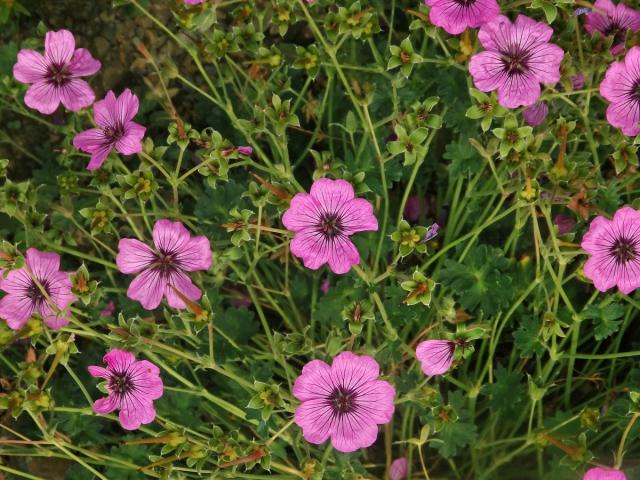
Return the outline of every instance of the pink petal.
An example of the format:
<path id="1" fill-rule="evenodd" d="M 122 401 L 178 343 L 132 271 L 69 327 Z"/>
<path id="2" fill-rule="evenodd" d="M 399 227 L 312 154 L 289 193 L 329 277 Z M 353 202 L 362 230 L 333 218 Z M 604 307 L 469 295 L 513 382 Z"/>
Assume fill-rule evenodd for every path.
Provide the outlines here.
<path id="1" fill-rule="evenodd" d="M 185 309 L 186 306 L 182 299 L 178 296 L 174 288 L 184 296 L 193 302 L 201 298 L 202 293 L 200 289 L 194 285 L 188 276 L 184 273 L 180 271 L 176 271 L 171 274 L 165 288 L 165 297 L 166 295 L 168 305 L 173 308 L 181 309 Z"/>
<path id="2" fill-rule="evenodd" d="M 103 130 L 99 128 L 93 128 L 79 133 L 73 138 L 73 144 L 76 149 L 89 153 L 92 153 L 104 147 L 109 141 L 105 136 Z"/>
<path id="3" fill-rule="evenodd" d="M 3 297 L 0 301 L 0 318 L 5 320 L 8 326 L 13 330 L 20 330 L 27 322 L 30 318 L 33 312 L 33 303 L 28 297 L 9 294 Z"/>
<path id="4" fill-rule="evenodd" d="M 162 219 L 155 222 L 153 229 L 153 238 L 155 246 L 159 251 L 167 253 L 172 252 L 179 253 L 186 249 L 191 237 L 189 232 L 180 221 L 173 222 L 166 219 Z"/>
<path id="5" fill-rule="evenodd" d="M 187 271 L 206 270 L 210 268 L 212 261 L 212 253 L 209 239 L 204 236 L 196 236 L 190 238 L 175 255 L 175 259 L 179 264 L 180 268 Z"/>
<path id="6" fill-rule="evenodd" d="M 138 391 L 140 396 L 144 395 L 145 400 L 155 400 L 159 398 L 163 395 L 163 383 L 160 377 L 160 371 L 158 367 L 149 361 L 143 360 L 134 363 L 128 370 L 133 382 L 134 382 L 136 391 Z"/>
<path id="7" fill-rule="evenodd" d="M 320 391 L 326 390 L 331 383 L 331 368 L 324 362 L 320 360 L 312 360 L 304 366 L 301 374 L 296 380 L 293 386 L 292 391 L 293 395 L 298 399 L 302 401 L 309 400 L 317 398 Z"/>
<path id="8" fill-rule="evenodd" d="M 625 473 L 617 469 L 599 467 L 595 467 L 588 470 L 583 477 L 583 480 L 626 480 Z"/>
<path id="9" fill-rule="evenodd" d="M 332 409 L 328 406 L 314 401 L 309 402 L 303 402 L 296 410 L 294 416 L 294 420 L 297 425 L 302 428 L 305 440 L 314 444 L 320 444 L 324 442 L 328 439 L 332 432 L 335 420 Z"/>
<path id="10" fill-rule="evenodd" d="M 588 230 L 583 237 L 581 244 L 581 247 L 590 254 L 596 254 L 601 250 L 602 246 L 600 242 L 602 236 L 607 235 L 611 228 L 612 222 L 604 216 L 596 216 L 591 222 Z"/>
<path id="11" fill-rule="evenodd" d="M 54 113 L 60 104 L 60 91 L 58 88 L 51 84 L 43 82 L 39 82 L 32 85 L 26 92 L 24 100 L 26 105 L 46 115 Z"/>
<path id="12" fill-rule="evenodd" d="M 109 395 L 108 397 L 102 398 L 95 401 L 93 405 L 93 409 L 95 413 L 100 414 L 107 414 L 112 413 L 115 409 L 119 407 L 119 403 L 115 395 Z"/>
<path id="13" fill-rule="evenodd" d="M 90 161 L 87 165 L 86 170 L 93 171 L 101 167 L 111 152 L 113 148 L 111 144 L 104 144 L 99 148 L 94 151 L 91 155 Z"/>
<path id="14" fill-rule="evenodd" d="M 60 99 L 62 103 L 68 110 L 76 112 L 81 110 L 82 108 L 90 106 L 94 102 L 95 94 L 87 82 L 81 79 L 74 78 L 70 80 L 61 87 L 60 88 Z"/>
<path id="15" fill-rule="evenodd" d="M 42 303 L 38 308 L 38 313 L 42 316 L 43 320 L 47 326 L 54 330 L 58 330 L 69 323 L 70 311 L 67 309 L 54 309 L 47 303 Z"/>
<path id="16" fill-rule="evenodd" d="M 531 74 L 530 73 L 512 77 L 510 81 L 506 81 L 498 87 L 498 103 L 505 108 L 516 108 L 522 106 L 526 106 L 533 105 L 539 98 L 541 94 L 540 82 Z"/>
<path id="17" fill-rule="evenodd" d="M 167 282 L 165 278 L 155 269 L 149 269 L 144 271 L 131 282 L 126 295 L 131 299 L 139 301 L 145 310 L 152 310 L 158 307 L 166 290 Z"/>
<path id="18" fill-rule="evenodd" d="M 345 453 L 353 452 L 361 448 L 366 448 L 375 443 L 378 433 L 378 426 L 374 423 L 368 422 L 360 416 L 352 414 L 347 414 L 338 424 L 334 429 L 331 436 L 331 441 L 334 448 L 339 451 Z"/>
<path id="19" fill-rule="evenodd" d="M 83 48 L 78 48 L 74 53 L 69 66 L 69 71 L 73 77 L 81 77 L 93 75 L 99 71 L 101 67 L 101 62 L 93 58 L 90 52 Z"/>
<path id="20" fill-rule="evenodd" d="M 142 140 L 145 134 L 146 128 L 134 122 L 128 122 L 125 127 L 125 135 L 114 144 L 117 151 L 125 155 L 130 155 L 138 153 L 142 151 Z"/>
<path id="21" fill-rule="evenodd" d="M 96 377 L 108 379 L 112 375 L 106 368 L 98 366 L 88 366 L 88 371 L 92 377 Z"/>
<path id="22" fill-rule="evenodd" d="M 357 402 L 361 410 L 369 420 L 378 424 L 385 424 L 389 422 L 393 416 L 395 409 L 394 401 L 396 393 L 395 389 L 389 382 L 381 380 L 377 380 L 367 383 L 362 389 L 366 390 L 366 394 L 359 397 Z"/>
<path id="23" fill-rule="evenodd" d="M 41 82 L 46 78 L 47 70 L 47 65 L 45 59 L 39 52 L 28 49 L 23 49 L 18 54 L 16 63 L 13 68 L 13 74 L 15 79 L 20 82 L 27 84 L 31 84 Z"/>
<path id="24" fill-rule="evenodd" d="M 314 182 L 311 188 L 310 193 L 319 203 L 324 211 L 336 212 L 342 205 L 355 197 L 353 186 L 348 182 L 344 180 L 333 180 L 325 178 L 320 178 Z"/>
<path id="25" fill-rule="evenodd" d="M 75 40 L 73 34 L 67 30 L 61 30 L 57 31 L 50 31 L 46 33 L 45 40 L 45 56 L 49 64 L 64 65 L 71 61 L 75 50 Z"/>
<path id="26" fill-rule="evenodd" d="M 296 233 L 290 244 L 290 249 L 293 255 L 302 258 L 306 268 L 316 270 L 328 261 L 331 251 L 330 243 L 326 240 L 325 236 L 314 230 L 308 229 Z"/>
<path id="27" fill-rule="evenodd" d="M 618 276 L 613 267 L 613 265 L 606 255 L 599 255 L 590 257 L 584 265 L 583 269 L 585 276 L 592 281 L 596 289 L 604 293 L 618 283 Z"/>
<path id="28" fill-rule="evenodd" d="M 488 22 L 481 27 L 478 34 L 478 38 L 483 47 L 488 50 L 499 50 L 502 44 L 506 42 L 512 35 L 513 27 L 510 20 L 505 16 L 499 15 L 489 22 Z"/>
<path id="29" fill-rule="evenodd" d="M 121 409 L 119 415 L 119 420 L 122 427 L 127 430 L 136 430 L 143 424 L 151 423 L 155 419 L 156 413 L 152 403 L 140 403 L 133 401 L 129 409 Z"/>
<path id="30" fill-rule="evenodd" d="M 117 99 L 116 105 L 116 109 L 113 113 L 115 118 L 116 118 L 123 124 L 125 124 L 133 119 L 139 111 L 139 99 L 131 90 L 127 88 L 120 95 Z"/>
<path id="31" fill-rule="evenodd" d="M 400 457 L 393 461 L 390 467 L 390 480 L 403 480 L 406 478 L 408 471 L 408 460 L 404 457 Z"/>
<path id="32" fill-rule="evenodd" d="M 320 220 L 321 213 L 319 203 L 310 194 L 304 193 L 297 193 L 291 200 L 289 208 L 284 214 L 282 218 L 283 225 L 290 231 L 297 232 L 309 227 L 317 225 Z"/>
<path id="33" fill-rule="evenodd" d="M 346 237 L 334 239 L 333 245 L 329 252 L 328 264 L 332 271 L 337 274 L 344 274 L 350 271 L 352 266 L 359 264 L 360 260 L 359 254 L 354 244 Z"/>
<path id="34" fill-rule="evenodd" d="M 104 99 L 95 102 L 94 107 L 94 118 L 97 125 L 103 128 L 115 126 L 117 118 L 112 117 L 112 112 L 116 111 L 117 100 L 114 92 L 110 90 L 107 93 Z"/>
<path id="35" fill-rule="evenodd" d="M 455 347 L 450 341 L 438 340 L 427 340 L 418 345 L 416 351 L 416 355 L 421 364 L 423 372 L 428 376 L 432 376 L 444 374 L 451 368 L 453 361 L 453 355 Z"/>
<path id="36" fill-rule="evenodd" d="M 340 211 L 342 218 L 343 233 L 346 235 L 352 235 L 353 233 L 365 231 L 378 231 L 378 222 L 373 212 L 373 205 L 365 199 L 357 198 L 346 203 Z"/>
<path id="37" fill-rule="evenodd" d="M 458 35 L 468 28 L 476 28 L 496 17 L 500 12 L 500 8 L 495 0 L 477 0 L 467 5 L 463 5 L 455 0 L 427 0 L 426 3 L 432 7 L 429 13 L 429 18 L 433 24 L 442 28 L 449 33 L 453 35 Z"/>
<path id="38" fill-rule="evenodd" d="M 114 371 L 121 372 L 127 370 L 128 367 L 135 362 L 135 358 L 134 354 L 128 351 L 117 349 L 113 349 L 106 354 L 105 354 L 103 358 L 103 362 L 106 363 L 109 369 Z"/>
<path id="39" fill-rule="evenodd" d="M 116 257 L 116 263 L 120 272 L 127 274 L 137 273 L 150 266 L 156 261 L 156 255 L 151 248 L 139 240 L 135 239 L 124 238 L 119 241 L 118 246 L 118 253 Z"/>
<path id="40" fill-rule="evenodd" d="M 471 57 L 469 64 L 469 71 L 472 76 L 474 84 L 478 89 L 484 92 L 489 92 L 498 88 L 501 84 L 501 77 L 498 73 L 503 67 L 501 55 L 497 52 L 491 51 L 483 51 Z"/>
<path id="41" fill-rule="evenodd" d="M 29 267 L 31 271 L 39 280 L 48 279 L 59 272 L 60 264 L 60 256 L 56 253 L 40 251 L 34 248 L 29 248 L 26 252 L 25 258 L 27 266 Z"/>
<path id="42" fill-rule="evenodd" d="M 349 379 L 348 383 L 344 386 L 348 389 L 354 389 L 366 382 L 376 380 L 379 376 L 379 365 L 375 359 L 366 355 L 358 356 L 349 351 L 345 351 L 336 356 L 332 363 L 331 370 L 333 377 L 341 379 Z"/>

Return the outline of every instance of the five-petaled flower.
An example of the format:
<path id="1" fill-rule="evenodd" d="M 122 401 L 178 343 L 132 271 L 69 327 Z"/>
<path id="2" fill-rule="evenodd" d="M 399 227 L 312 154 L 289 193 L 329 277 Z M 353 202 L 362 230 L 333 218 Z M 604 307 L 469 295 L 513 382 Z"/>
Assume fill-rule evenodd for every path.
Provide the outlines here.
<path id="1" fill-rule="evenodd" d="M 106 379 L 107 397 L 99 399 L 93 403 L 93 410 L 99 414 L 107 414 L 119 409 L 119 420 L 122 427 L 128 430 L 138 429 L 141 424 L 149 424 L 155 419 L 156 413 L 152 402 L 163 395 L 163 383 L 160 377 L 160 371 L 157 366 L 147 360 L 137 361 L 131 352 L 113 349 L 104 356 L 103 360 L 107 367 L 89 366 L 88 371 L 92 376 Z"/>
<path id="2" fill-rule="evenodd" d="M 600 85 L 600 94 L 611 103 L 607 108 L 606 115 L 608 122 L 613 126 L 621 129 L 626 136 L 635 136 L 640 134 L 640 47 L 632 47 L 625 56 L 624 61 L 614 62 L 610 65 Z"/>
<path id="3" fill-rule="evenodd" d="M 309 193 L 298 193 L 292 198 L 290 207 L 285 213 L 282 220 L 285 227 L 295 233 L 291 246 L 292 253 L 296 256 L 302 258 L 305 266 L 315 271 L 326 262 L 335 274 L 344 274 L 360 262 L 359 252 L 348 236 L 358 232 L 378 230 L 378 222 L 373 213 L 373 205 L 365 199 L 356 198 L 352 185 L 347 181 L 322 178 L 314 182 Z"/>
<path id="4" fill-rule="evenodd" d="M 76 298 L 71 291 L 70 273 L 60 271 L 60 256 L 56 253 L 42 252 L 34 248 L 29 248 L 25 255 L 25 267 L 8 272 L 6 279 L 0 272 L 0 290 L 7 293 L 0 301 L 0 318 L 6 320 L 9 327 L 14 330 L 20 330 L 34 313 L 38 313 L 49 327 L 56 330 L 69 323 L 69 314 L 68 307 Z"/>
<path id="5" fill-rule="evenodd" d="M 119 251 L 116 257 L 116 262 L 120 271 L 125 274 L 140 273 L 131 283 L 126 294 L 129 298 L 139 301 L 146 310 L 156 309 L 164 296 L 169 306 L 179 309 L 186 308 L 185 300 L 194 301 L 201 297 L 201 290 L 192 283 L 187 273 L 198 270 L 208 270 L 211 265 L 212 257 L 209 240 L 203 236 L 192 237 L 181 222 L 162 219 L 155 223 L 153 230 L 154 249 L 135 239 L 121 239 L 118 246 Z"/>
<path id="6" fill-rule="evenodd" d="M 640 12 L 629 7 L 621 2 L 617 6 L 610 0 L 597 0 L 594 4 L 594 9 L 585 15 L 585 29 L 592 35 L 598 32 L 604 36 L 613 36 L 613 44 L 611 48 L 611 53 L 615 55 L 622 53 L 624 50 L 624 43 L 626 32 L 631 29 L 634 32 L 640 30 Z"/>
<path id="7" fill-rule="evenodd" d="M 560 80 L 560 65 L 565 52 L 558 46 L 549 42 L 554 30 L 548 25 L 520 14 L 513 24 L 507 17 L 500 15 L 480 28 L 478 38 L 486 50 L 475 55 L 470 60 L 469 69 L 476 87 L 480 90 L 486 92 L 497 90 L 499 104 L 507 108 L 533 105 L 541 95 L 540 84 L 553 85 Z"/>
<path id="8" fill-rule="evenodd" d="M 616 285 L 622 293 L 628 294 L 640 286 L 640 212 L 630 207 L 619 208 L 611 220 L 599 215 L 591 223 L 587 232 L 582 239 L 581 246 L 590 256 L 584 266 L 584 275 L 593 281 L 594 285 L 599 291 L 604 292 Z"/>
<path id="9" fill-rule="evenodd" d="M 294 419 L 296 424 L 303 429 L 304 438 L 311 443 L 320 444 L 330 438 L 334 448 L 341 452 L 351 452 L 368 447 L 374 443 L 377 437 L 379 424 L 386 424 L 391 420 L 394 410 L 395 389 L 390 383 L 379 379 L 379 365 L 371 356 L 358 356 L 350 352 L 344 352 L 335 357 L 331 366 L 320 360 L 314 360 L 306 364 L 293 387 L 293 395 L 302 402 L 295 412 Z"/>
<path id="10" fill-rule="evenodd" d="M 44 47 L 44 55 L 31 49 L 23 49 L 18 53 L 17 62 L 14 66 L 13 71 L 15 79 L 23 83 L 31 85 L 25 96 L 25 104 L 43 114 L 53 114 L 61 102 L 68 110 L 77 111 L 92 104 L 95 98 L 95 94 L 87 82 L 79 78 L 95 74 L 101 68 L 101 63 L 92 57 L 89 51 L 83 48 L 76 49 L 74 35 L 66 30 L 46 32 Z"/>
<path id="11" fill-rule="evenodd" d="M 447 372 L 452 366 L 456 346 L 455 342 L 447 340 L 428 340 L 420 343 L 417 347 L 416 355 L 421 364 L 422 369 L 425 374 L 429 376 L 441 375 Z"/>
<path id="12" fill-rule="evenodd" d="M 142 139 L 145 133 L 145 127 L 133 121 L 139 109 L 139 99 L 129 89 L 125 89 L 121 95 L 116 97 L 113 91 L 109 91 L 104 99 L 94 103 L 94 118 L 97 128 L 93 128 L 77 134 L 73 140 L 73 145 L 78 149 L 91 154 L 91 159 L 86 168 L 91 171 L 98 169 L 104 162 L 113 148 L 125 155 L 131 155 L 142 151 Z"/>
<path id="13" fill-rule="evenodd" d="M 500 14 L 500 8 L 496 0 L 425 0 L 425 4 L 431 7 L 429 14 L 430 21 L 435 25 L 442 28 L 449 33 L 455 35 L 462 33 L 466 28 L 477 28 L 493 19 Z"/>

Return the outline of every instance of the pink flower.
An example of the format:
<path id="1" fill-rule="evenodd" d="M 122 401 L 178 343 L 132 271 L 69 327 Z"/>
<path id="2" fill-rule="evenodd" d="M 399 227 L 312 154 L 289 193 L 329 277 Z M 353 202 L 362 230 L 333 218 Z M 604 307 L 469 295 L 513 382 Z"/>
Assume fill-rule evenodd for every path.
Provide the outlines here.
<path id="1" fill-rule="evenodd" d="M 547 103 L 543 101 L 540 101 L 524 109 L 522 113 L 524 119 L 527 124 L 534 127 L 538 126 L 543 123 L 549 113 L 549 109 Z"/>
<path id="2" fill-rule="evenodd" d="M 152 402 L 163 395 L 163 383 L 160 377 L 160 371 L 157 366 L 147 360 L 137 361 L 131 352 L 113 349 L 104 356 L 103 360 L 107 367 L 89 366 L 88 370 L 91 376 L 107 379 L 106 388 L 109 395 L 94 402 L 93 407 L 96 414 L 108 414 L 119 408 L 119 420 L 122 427 L 127 430 L 137 430 L 141 425 L 150 423 L 155 419 L 156 413 Z"/>
<path id="3" fill-rule="evenodd" d="M 500 14 L 500 7 L 495 0 L 425 0 L 425 4 L 431 7 L 429 14 L 430 21 L 435 25 L 442 28 L 449 33 L 455 35 L 462 33 L 466 28 L 477 28 L 493 19 Z"/>
<path id="4" fill-rule="evenodd" d="M 315 270 L 327 262 L 334 273 L 341 274 L 348 272 L 352 265 L 357 265 L 360 260 L 360 255 L 348 236 L 361 231 L 377 231 L 378 223 L 373 213 L 373 206 L 367 200 L 356 198 L 351 184 L 344 180 L 333 180 L 322 178 L 314 182 L 309 193 L 297 193 L 293 198 L 289 209 L 285 212 L 282 220 L 285 227 L 295 233 L 291 246 L 291 252 L 296 256 L 302 258 L 306 267 Z"/>
<path id="5" fill-rule="evenodd" d="M 591 279 L 598 290 L 604 292 L 614 286 L 618 287 L 621 292 L 628 294 L 640 286 L 640 212 L 630 207 L 624 207 L 617 210 L 612 220 L 599 216 L 592 220 L 588 231 L 583 237 L 581 246 L 590 256 L 584 266 L 584 273 L 587 278 Z"/>
<path id="6" fill-rule="evenodd" d="M 184 3 L 187 5 L 196 5 L 204 2 L 206 0 L 184 0 Z"/>
<path id="7" fill-rule="evenodd" d="M 95 122 L 98 127 L 87 130 L 76 135 L 73 140 L 73 144 L 77 149 L 91 154 L 91 159 L 86 168 L 91 171 L 98 169 L 104 162 L 113 148 L 125 155 L 130 155 L 142 151 L 142 142 L 146 128 L 132 121 L 139 109 L 139 99 L 128 88 L 117 98 L 113 91 L 109 91 L 104 99 L 95 103 L 94 108 L 94 116 Z"/>
<path id="8" fill-rule="evenodd" d="M 564 235 L 572 231 L 576 224 L 576 222 L 573 218 L 563 214 L 559 214 L 554 217 L 553 222 L 557 227 L 559 235 Z"/>
<path id="9" fill-rule="evenodd" d="M 328 278 L 324 278 L 322 282 L 320 287 L 320 291 L 324 294 L 326 295 L 330 289 L 330 282 Z"/>
<path id="10" fill-rule="evenodd" d="M 423 372 L 428 376 L 434 376 L 446 373 L 452 366 L 456 345 L 454 341 L 440 340 L 427 340 L 418 345 L 416 351 L 416 355 L 421 364 Z"/>
<path id="11" fill-rule="evenodd" d="M 640 47 L 633 47 L 628 52 L 623 61 L 613 62 L 609 67 L 600 85 L 600 94 L 611 103 L 607 108 L 606 115 L 608 122 L 613 126 L 621 129 L 626 136 L 635 136 L 640 134 Z"/>
<path id="12" fill-rule="evenodd" d="M 588 470 L 583 476 L 583 480 L 626 480 L 625 474 L 621 471 L 616 469 L 612 469 L 599 467 L 595 467 Z"/>
<path id="13" fill-rule="evenodd" d="M 573 89 L 574 89 L 578 90 L 583 88 L 585 84 L 584 76 L 582 73 L 578 73 L 570 78 L 572 85 Z"/>
<path id="14" fill-rule="evenodd" d="M 615 6 L 611 0 L 597 0 L 594 4 L 594 10 L 586 14 L 585 19 L 585 28 L 589 34 L 593 35 L 597 32 L 606 37 L 612 35 L 614 39 L 611 54 L 618 55 L 624 51 L 624 42 L 626 33 L 630 28 L 634 33 L 640 29 L 640 12 L 636 11 L 622 3 Z"/>
<path id="15" fill-rule="evenodd" d="M 162 219 L 155 223 L 153 230 L 154 249 L 135 239 L 126 238 L 119 241 L 119 251 L 116 257 L 116 262 L 120 271 L 125 274 L 140 273 L 131 283 L 126 294 L 129 298 L 139 301 L 146 310 L 156 309 L 164 296 L 171 307 L 179 309 L 186 308 L 183 297 L 194 302 L 201 297 L 201 290 L 192 283 L 186 272 L 200 270 L 208 270 L 211 265 L 212 257 L 209 240 L 203 236 L 192 237 L 182 223 Z"/>
<path id="16" fill-rule="evenodd" d="M 26 263 L 23 268 L 10 271 L 5 279 L 0 272 L 0 289 L 7 294 L 0 301 L 0 318 L 6 320 L 9 327 L 14 330 L 19 330 L 24 326 L 34 313 L 38 313 L 49 327 L 56 330 L 69 323 L 69 314 L 68 307 L 76 298 L 71 292 L 70 273 L 60 271 L 60 256 L 56 253 L 42 252 L 34 248 L 29 248 L 25 255 Z M 46 292 L 45 296 L 42 291 Z"/>
<path id="17" fill-rule="evenodd" d="M 87 82 L 79 78 L 95 74 L 101 68 L 101 63 L 93 58 L 87 49 L 81 48 L 76 50 L 74 37 L 72 33 L 65 30 L 47 32 L 45 38 L 45 55 L 30 49 L 23 49 L 18 53 L 17 62 L 14 66 L 13 73 L 16 80 L 22 83 L 31 85 L 25 96 L 25 104 L 43 114 L 51 114 L 56 110 L 61 102 L 68 110 L 77 111 L 92 104 L 95 98 L 95 94 Z"/>
<path id="18" fill-rule="evenodd" d="M 386 381 L 379 380 L 379 365 L 371 356 L 357 356 L 350 352 L 344 352 L 335 357 L 331 366 L 320 360 L 314 360 L 306 364 L 293 386 L 293 395 L 302 402 L 295 412 L 294 419 L 296 424 L 302 428 L 304 438 L 310 443 L 321 444 L 331 437 L 332 447 L 341 452 L 351 452 L 368 447 L 374 443 L 377 437 L 379 424 L 385 424 L 390 421 L 394 412 L 395 388 Z"/>
<path id="19" fill-rule="evenodd" d="M 238 148 L 237 146 L 237 151 L 242 155 L 248 156 L 252 155 L 253 151 L 253 148 L 249 146 L 239 146 Z"/>
<path id="20" fill-rule="evenodd" d="M 390 480 L 403 480 L 406 478 L 408 471 L 408 460 L 404 457 L 400 457 L 392 462 L 390 469 Z"/>
<path id="21" fill-rule="evenodd" d="M 541 95 L 540 84 L 553 85 L 560 80 L 560 65 L 565 52 L 555 44 L 548 43 L 553 33 L 552 28 L 544 23 L 536 21 L 524 15 L 519 15 L 513 24 L 507 17 L 501 15 L 481 27 L 478 38 L 486 50 L 475 55 L 470 60 L 469 69 L 476 87 L 480 90 L 486 92 L 497 90 L 499 104 L 507 108 L 533 105 Z"/>
<path id="22" fill-rule="evenodd" d="M 115 311 L 115 303 L 111 300 L 104 309 L 100 312 L 100 316 L 104 317 L 108 317 L 112 316 L 114 311 Z"/>

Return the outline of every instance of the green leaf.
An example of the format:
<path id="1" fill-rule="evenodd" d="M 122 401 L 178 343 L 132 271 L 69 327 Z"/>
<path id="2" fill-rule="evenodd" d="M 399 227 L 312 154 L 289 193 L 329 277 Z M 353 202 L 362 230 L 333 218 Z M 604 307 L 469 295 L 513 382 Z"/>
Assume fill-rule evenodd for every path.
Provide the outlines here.
<path id="1" fill-rule="evenodd" d="M 620 318 L 625 314 L 625 308 L 623 305 L 616 303 L 610 303 L 604 306 L 590 305 L 586 308 L 583 314 L 585 319 L 591 319 L 595 327 L 594 332 L 595 339 L 599 341 L 607 338 L 619 330 L 621 322 Z"/>
<path id="2" fill-rule="evenodd" d="M 494 315 L 501 306 L 507 305 L 512 298 L 511 277 L 506 274 L 511 263 L 504 256 L 501 250 L 496 248 L 481 245 L 475 247 L 465 259 L 463 264 L 450 259 L 446 260 L 444 269 L 440 272 L 440 280 L 456 294 L 461 305 L 468 310 L 480 309 L 487 315 Z"/>

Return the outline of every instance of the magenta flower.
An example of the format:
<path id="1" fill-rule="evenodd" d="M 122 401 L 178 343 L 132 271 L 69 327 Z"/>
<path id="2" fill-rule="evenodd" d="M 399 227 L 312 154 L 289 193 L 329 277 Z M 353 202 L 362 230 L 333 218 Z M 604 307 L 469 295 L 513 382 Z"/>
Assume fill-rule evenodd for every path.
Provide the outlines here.
<path id="1" fill-rule="evenodd" d="M 100 313 L 100 316 L 104 317 L 108 317 L 112 316 L 115 310 L 115 303 L 111 300 Z"/>
<path id="2" fill-rule="evenodd" d="M 187 5 L 196 5 L 204 2 L 206 0 L 184 0 L 184 3 Z"/>
<path id="3" fill-rule="evenodd" d="M 416 351 L 416 355 L 421 364 L 423 372 L 428 376 L 432 376 L 441 375 L 447 372 L 452 366 L 456 345 L 454 341 L 440 340 L 427 340 L 418 345 Z"/>
<path id="4" fill-rule="evenodd" d="M 199 300 L 202 291 L 192 283 L 187 273 L 198 270 L 208 270 L 211 265 L 212 257 L 209 240 L 203 236 L 192 237 L 182 223 L 162 219 L 155 223 L 153 230 L 154 249 L 135 239 L 126 238 L 119 241 L 119 251 L 116 257 L 116 262 L 120 271 L 125 274 L 140 273 L 131 283 L 126 294 L 129 298 L 139 301 L 146 310 L 156 309 L 164 296 L 169 306 L 178 309 L 186 309 L 185 298 L 191 301 Z"/>
<path id="5" fill-rule="evenodd" d="M 10 271 L 5 278 L 0 272 L 0 290 L 7 293 L 0 301 L 0 318 L 6 320 L 9 327 L 14 330 L 19 330 L 24 326 L 34 313 L 39 314 L 50 328 L 57 330 L 69 323 L 70 314 L 68 307 L 76 298 L 71 292 L 70 272 L 60 272 L 60 256 L 56 253 L 42 252 L 34 248 L 30 248 L 26 251 L 25 258 L 26 262 L 23 268 Z"/>
<path id="6" fill-rule="evenodd" d="M 25 104 L 43 114 L 51 114 L 56 110 L 61 102 L 68 110 L 77 111 L 92 104 L 95 98 L 95 94 L 87 82 L 80 78 L 95 74 L 101 67 L 101 63 L 92 57 L 88 50 L 81 48 L 76 50 L 74 37 L 72 33 L 65 30 L 47 32 L 45 38 L 44 55 L 31 49 L 23 49 L 18 53 L 17 62 L 14 66 L 13 73 L 16 80 L 22 83 L 31 85 L 25 96 Z"/>
<path id="7" fill-rule="evenodd" d="M 583 237 L 581 246 L 590 256 L 584 266 L 584 275 L 593 281 L 594 285 L 599 291 L 604 292 L 614 286 L 618 287 L 621 292 L 628 294 L 640 286 L 640 212 L 630 207 L 624 207 L 617 210 L 612 220 L 599 216 L 592 220 L 588 231 Z"/>
<path id="8" fill-rule="evenodd" d="M 368 447 L 374 443 L 377 437 L 379 424 L 386 424 L 391 420 L 394 410 L 395 388 L 386 381 L 379 380 L 379 365 L 371 356 L 357 356 L 350 352 L 343 352 L 335 357 L 331 366 L 320 360 L 314 360 L 306 364 L 293 386 L 293 395 L 302 402 L 295 412 L 294 419 L 296 424 L 302 428 L 304 438 L 310 443 L 321 444 L 331 437 L 332 447 L 341 452 L 351 452 Z"/>
<path id="9" fill-rule="evenodd" d="M 597 0 L 594 4 L 594 10 L 586 14 L 585 19 L 585 28 L 589 34 L 593 35 L 598 31 L 603 37 L 613 36 L 613 45 L 611 49 L 611 54 L 618 55 L 624 51 L 624 42 L 627 30 L 632 30 L 634 33 L 640 29 L 640 12 L 629 7 L 621 2 L 617 6 L 610 0 Z"/>
<path id="10" fill-rule="evenodd" d="M 559 235 L 564 235 L 572 231 L 576 224 L 575 219 L 563 214 L 559 214 L 554 217 L 553 222 L 557 227 Z"/>
<path id="11" fill-rule="evenodd" d="M 142 140 L 146 129 L 141 125 L 132 121 L 139 109 L 139 99 L 128 88 L 117 98 L 113 91 L 109 91 L 104 99 L 94 103 L 94 119 L 98 128 L 94 128 L 81 132 L 74 137 L 73 144 L 77 149 L 91 154 L 91 159 L 86 168 L 91 171 L 98 169 L 104 162 L 113 148 L 125 155 L 129 155 L 142 152 Z"/>
<path id="12" fill-rule="evenodd" d="M 599 467 L 595 467 L 588 470 L 583 476 L 583 480 L 626 480 L 625 474 L 621 471 L 616 469 Z"/>
<path id="13" fill-rule="evenodd" d="M 549 112 L 549 108 L 546 102 L 542 101 L 539 101 L 524 109 L 522 113 L 524 119 L 527 124 L 533 127 L 538 126 L 543 123 L 547 116 Z"/>
<path id="14" fill-rule="evenodd" d="M 324 294 L 326 295 L 329 292 L 331 284 L 328 278 L 324 278 L 320 286 L 320 291 Z"/>
<path id="15" fill-rule="evenodd" d="M 455 35 L 462 33 L 466 28 L 477 28 L 493 19 L 500 14 L 500 8 L 495 0 L 425 0 L 425 4 L 431 7 L 429 14 L 430 21 L 435 25 L 442 28 L 449 33 Z"/>
<path id="16" fill-rule="evenodd" d="M 163 383 L 160 377 L 160 371 L 157 366 L 147 360 L 137 361 L 131 352 L 113 349 L 104 356 L 103 360 L 107 367 L 89 366 L 88 370 L 91 376 L 107 379 L 106 388 L 109 396 L 95 401 L 93 405 L 94 412 L 98 414 L 108 414 L 119 409 L 119 420 L 122 427 L 127 430 L 137 430 L 141 425 L 150 423 L 155 419 L 156 413 L 152 402 L 163 395 Z"/>
<path id="17" fill-rule="evenodd" d="M 606 112 L 607 121 L 613 126 L 621 129 L 626 136 L 635 136 L 640 134 L 640 88 L 640 47 L 633 47 L 628 52 L 623 61 L 613 62 L 609 67 L 600 85 L 600 94 L 610 102 Z"/>
<path id="18" fill-rule="evenodd" d="M 585 84 L 584 76 L 582 73 L 578 73 L 570 78 L 572 85 L 573 89 L 578 90 L 583 88 Z"/>
<path id="19" fill-rule="evenodd" d="M 253 148 L 250 146 L 239 146 L 238 148 L 237 146 L 237 150 L 241 155 L 250 156 L 251 156 L 253 152 Z"/>
<path id="20" fill-rule="evenodd" d="M 507 108 L 533 105 L 541 95 L 540 84 L 553 85 L 560 80 L 560 65 L 565 52 L 556 45 L 549 42 L 553 32 L 552 28 L 543 22 L 538 22 L 524 15 L 519 15 L 513 24 L 507 17 L 500 15 L 480 28 L 478 39 L 486 50 L 475 55 L 470 60 L 469 69 L 476 87 L 480 90 L 486 92 L 497 90 L 500 105 Z"/>
<path id="21" fill-rule="evenodd" d="M 373 206 L 365 199 L 355 198 L 354 190 L 351 184 L 344 180 L 333 180 L 322 178 L 314 182 L 309 193 L 297 193 L 291 201 L 290 207 L 284 214 L 282 219 L 284 226 L 295 234 L 291 244 L 291 252 L 296 256 L 302 258 L 305 267 L 315 270 L 327 262 L 335 274 L 344 274 L 360 261 L 359 253 L 349 237 L 355 233 L 365 231 L 377 231 L 378 223 L 373 213 Z"/>
<path id="22" fill-rule="evenodd" d="M 408 460 L 404 457 L 400 457 L 393 461 L 391 465 L 389 474 L 390 480 L 403 480 L 406 478 L 408 471 Z"/>

